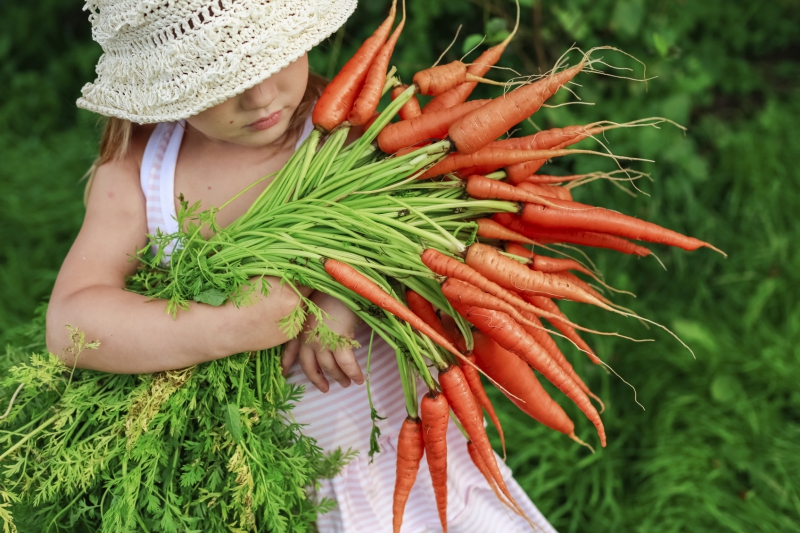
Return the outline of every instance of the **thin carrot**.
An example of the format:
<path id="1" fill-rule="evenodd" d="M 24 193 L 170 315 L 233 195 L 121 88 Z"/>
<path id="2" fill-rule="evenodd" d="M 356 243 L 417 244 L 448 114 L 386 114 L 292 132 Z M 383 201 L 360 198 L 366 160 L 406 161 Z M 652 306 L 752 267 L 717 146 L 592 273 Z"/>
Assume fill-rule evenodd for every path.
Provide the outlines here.
<path id="1" fill-rule="evenodd" d="M 602 364 L 601 360 L 598 358 L 591 348 L 580 336 L 573 327 L 567 323 L 568 319 L 559 308 L 556 303 L 549 298 L 540 296 L 531 295 L 523 297 L 528 301 L 534 305 L 551 313 L 551 316 L 545 318 L 557 329 L 571 341 L 588 356 L 593 363 L 598 365 Z"/>
<path id="2" fill-rule="evenodd" d="M 564 128 L 554 128 L 550 130 L 545 130 L 533 135 L 535 140 L 530 147 L 554 149 L 563 149 L 584 139 L 610 129 L 620 127 L 620 125 L 612 123 L 601 124 L 593 123 L 593 124 L 569 126 Z M 543 159 L 536 161 L 532 161 L 506 166 L 506 171 L 509 182 L 516 184 L 525 180 L 545 164 L 547 160 Z M 522 142 L 519 146 L 524 147 L 531 143 Z"/>
<path id="3" fill-rule="evenodd" d="M 499 253 L 496 249 L 479 243 L 475 243 L 469 247 L 466 258 L 466 263 L 484 276 L 495 281 L 504 288 L 523 294 L 531 292 L 556 296 L 566 299 L 595 305 L 613 313 L 614 309 L 566 280 L 552 275 L 531 270 L 518 262 Z"/>
<path id="4" fill-rule="evenodd" d="M 585 59 L 575 66 L 550 75 L 532 84 L 522 86 L 495 99 L 482 108 L 465 115 L 450 127 L 448 134 L 460 153 L 469 154 L 476 152 L 496 139 L 512 127 L 533 114 L 563 85 L 569 81 L 585 67 Z"/>
<path id="5" fill-rule="evenodd" d="M 406 294 L 406 298 L 408 302 L 410 310 L 437 332 L 450 343 L 454 344 L 455 337 L 451 336 L 449 332 L 445 330 L 431 303 L 414 291 L 408 290 Z"/>
<path id="6" fill-rule="evenodd" d="M 348 121 L 354 126 L 359 126 L 367 122 L 377 109 L 382 94 L 382 90 L 386 80 L 386 74 L 391 56 L 405 23 L 405 9 L 404 14 L 400 22 L 390 37 L 383 45 L 371 65 L 360 93 L 348 115 Z"/>
<path id="7" fill-rule="evenodd" d="M 559 258 L 554 258 L 537 254 L 534 257 L 531 267 L 535 270 L 548 273 L 565 272 L 570 270 L 574 270 L 596 278 L 594 274 L 585 267 L 573 259 Z"/>
<path id="8" fill-rule="evenodd" d="M 468 177 L 466 190 L 468 194 L 474 198 L 483 199 L 496 199 L 517 202 L 531 202 L 540 203 L 547 202 L 542 195 L 535 193 L 524 188 L 514 186 L 504 182 L 489 179 L 483 176 L 477 175 Z"/>
<path id="9" fill-rule="evenodd" d="M 519 11 L 517 17 L 517 22 L 513 31 L 500 43 L 486 50 L 471 64 L 467 67 L 467 72 L 479 76 L 484 76 L 498 61 L 517 31 L 519 24 Z M 477 85 L 477 82 L 467 82 L 459 85 L 450 90 L 435 97 L 426 105 L 423 111 L 425 113 L 435 112 L 445 108 L 451 107 L 466 101 L 469 96 Z"/>
<path id="10" fill-rule="evenodd" d="M 506 389 L 508 398 L 530 417 L 550 428 L 567 435 L 574 435 L 574 424 L 558 403 L 553 400 L 536 378 L 535 374 L 521 358 L 501 346 L 481 331 L 473 331 L 475 361 L 481 370 Z"/>
<path id="11" fill-rule="evenodd" d="M 707 247 L 722 253 L 710 244 L 645 221 L 606 209 L 568 201 L 553 199 L 551 201 L 556 207 L 531 204 L 526 205 L 522 214 L 523 221 L 540 227 L 579 230 L 588 230 L 610 234 L 626 238 L 676 246 L 690 252 L 701 247 Z"/>
<path id="12" fill-rule="evenodd" d="M 447 350 L 458 358 L 463 357 L 457 349 L 440 334 L 402 304 L 388 294 L 376 284 L 350 266 L 333 259 L 326 259 L 324 266 L 326 272 L 344 286 L 385 310 L 406 321 L 413 327 Z"/>
<path id="13" fill-rule="evenodd" d="M 518 512 L 511 504 L 506 501 L 498 489 L 496 484 L 474 444 L 469 440 L 467 440 L 467 451 L 473 463 L 484 477 L 497 498 L 515 512 Z"/>
<path id="14" fill-rule="evenodd" d="M 505 168 L 506 175 L 509 183 L 514 184 L 518 184 L 526 181 L 529 177 L 537 172 L 540 168 L 546 164 L 547 160 L 545 159 L 534 160 L 510 165 Z"/>
<path id="15" fill-rule="evenodd" d="M 534 314 L 522 312 L 525 318 L 539 326 L 538 328 L 531 327 L 525 324 L 520 324 L 525 330 L 535 341 L 541 345 L 550 356 L 572 379 L 581 389 L 586 394 L 597 401 L 601 408 L 601 413 L 604 408 L 603 402 L 594 394 L 577 373 L 571 364 L 566 358 L 550 335 L 544 329 L 538 318 Z"/>
<path id="16" fill-rule="evenodd" d="M 559 272 L 553 273 L 553 275 L 559 276 L 580 287 L 589 294 L 591 294 L 608 305 L 616 305 L 590 285 L 590 284 L 567 271 Z"/>
<path id="17" fill-rule="evenodd" d="M 504 433 L 498 417 L 490 400 L 485 391 L 480 379 L 480 375 L 476 367 L 468 364 L 462 364 L 461 368 L 469 386 L 469 388 L 473 394 L 479 406 L 483 407 L 489 417 L 497 430 L 500 437 L 504 458 L 506 454 Z M 466 357 L 470 362 L 475 363 L 475 358 L 471 354 L 464 357 Z"/>
<path id="18" fill-rule="evenodd" d="M 379 53 L 391 30 L 396 12 L 396 0 L 392 4 L 389 16 L 364 43 L 327 86 L 316 103 L 312 115 L 313 124 L 324 131 L 330 131 L 343 122 L 349 113 L 363 85 L 368 72 L 375 58 Z"/>
<path id="19" fill-rule="evenodd" d="M 488 239 L 494 239 L 519 243 L 534 244 L 534 241 L 524 236 L 512 231 L 498 223 L 490 219 L 481 218 L 476 221 L 478 225 L 478 236 Z"/>
<path id="20" fill-rule="evenodd" d="M 413 75 L 413 81 L 417 86 L 421 94 L 432 96 L 438 95 L 466 81 L 467 67 L 462 61 L 454 61 L 450 63 L 433 67 L 419 71 Z"/>
<path id="21" fill-rule="evenodd" d="M 606 437 L 602 422 L 598 413 L 586 395 L 579 387 L 544 350 L 541 346 L 528 335 L 525 330 L 506 314 L 498 311 L 469 306 L 460 305 L 456 302 L 452 302 L 461 315 L 504 348 L 520 357 L 537 370 L 570 398 L 596 427 L 602 446 L 606 445 Z"/>
<path id="22" fill-rule="evenodd" d="M 536 314 L 524 309 L 518 310 L 512 306 L 464 282 L 453 279 L 449 279 L 442 287 L 443 294 L 452 302 L 462 306 L 469 306 L 495 310 L 506 314 L 525 330 L 569 376 L 587 394 L 594 396 L 566 359 L 541 323 Z"/>
<path id="23" fill-rule="evenodd" d="M 401 120 L 409 120 L 420 115 L 421 113 L 419 102 L 415 94 L 403 106 L 398 113 Z M 392 90 L 391 95 L 391 99 L 394 100 L 409 87 L 406 85 L 400 85 Z"/>
<path id="24" fill-rule="evenodd" d="M 572 196 L 570 190 L 566 188 L 552 185 L 535 184 L 528 182 L 522 182 L 517 184 L 517 188 L 524 190 L 543 197 L 553 197 L 564 200 L 572 201 Z"/>
<path id="25" fill-rule="evenodd" d="M 517 184 L 522 183 L 547 184 L 555 184 L 579 180 L 585 178 L 585 174 L 576 175 L 560 176 L 541 174 L 530 174 L 523 179 L 515 182 L 509 179 L 509 182 Z"/>
<path id="26" fill-rule="evenodd" d="M 512 242 L 508 242 L 504 244 L 504 248 L 507 253 L 522 257 L 528 260 L 525 264 L 531 268 L 534 257 L 538 255 L 531 250 L 519 244 Z"/>
<path id="27" fill-rule="evenodd" d="M 511 494 L 500 471 L 492 448 L 484 428 L 482 412 L 469 388 L 461 368 L 457 366 L 451 366 L 438 373 L 438 380 L 444 394 L 455 415 L 461 423 L 465 431 L 477 449 L 484 463 L 501 492 L 518 510 L 522 511 Z"/>
<path id="28" fill-rule="evenodd" d="M 465 282 L 515 308 L 527 310 L 541 317 L 549 318 L 553 316 L 547 311 L 540 309 L 526 301 L 519 295 L 489 280 L 469 266 L 443 254 L 432 248 L 428 248 L 421 256 L 423 263 L 435 273 L 446 278 L 451 278 Z M 598 333 L 578 325 L 570 322 L 571 326 L 577 329 Z M 554 318 L 561 318 L 559 314 Z"/>
<path id="29" fill-rule="evenodd" d="M 566 229 L 544 228 L 525 223 L 521 217 L 506 213 L 497 213 L 492 216 L 493 220 L 514 231 L 540 243 L 561 242 L 609 249 L 628 254 L 644 257 L 651 254 L 650 250 L 617 236 L 591 231 L 585 231 Z"/>
<path id="30" fill-rule="evenodd" d="M 530 261 L 527 265 L 532 269 L 547 273 L 551 273 L 564 272 L 570 270 L 574 270 L 593 277 L 597 279 L 596 275 L 577 261 L 572 259 L 554 258 L 537 254 L 530 250 L 516 243 L 505 243 L 505 252 L 529 259 Z"/>
<path id="31" fill-rule="evenodd" d="M 447 300 L 458 302 L 463 305 L 467 305 L 500 311 L 507 314 L 519 324 L 545 330 L 539 321 L 531 321 L 528 316 L 536 316 L 536 312 L 541 312 L 533 306 L 524 306 L 520 309 L 466 282 L 454 278 L 450 278 L 440 287 Z M 527 308 L 536 309 L 536 311 L 532 311 Z"/>
<path id="32" fill-rule="evenodd" d="M 443 530 L 447 533 L 447 452 L 446 437 L 450 406 L 444 394 L 433 391 L 423 396 L 421 401 L 420 414 L 422 424 L 424 445 L 438 511 Z"/>
<path id="33" fill-rule="evenodd" d="M 424 114 L 409 120 L 405 120 L 387 125 L 379 134 L 377 138 L 379 147 L 383 152 L 391 154 L 405 147 L 415 145 L 420 142 L 431 139 L 443 139 L 447 134 L 448 128 L 452 123 L 465 114 L 486 104 L 489 100 L 474 100 L 434 113 Z"/>
<path id="34" fill-rule="evenodd" d="M 419 468 L 420 462 L 424 454 L 424 446 L 422 428 L 422 424 L 419 418 L 407 417 L 402 424 L 398 439 L 396 453 L 397 457 L 396 478 L 393 499 L 393 533 L 399 533 L 402 525 L 404 510 L 411 490 L 416 479 Z"/>
<path id="35" fill-rule="evenodd" d="M 469 154 L 459 153 L 450 154 L 423 174 L 420 179 L 446 174 L 464 168 L 483 166 L 491 168 L 500 168 L 510 164 L 533 160 L 546 159 L 582 153 L 596 153 L 588 151 L 564 150 L 514 150 L 491 146 L 486 146 L 480 150 Z M 435 115 L 431 113 L 430 115 L 423 114 L 424 117 Z"/>

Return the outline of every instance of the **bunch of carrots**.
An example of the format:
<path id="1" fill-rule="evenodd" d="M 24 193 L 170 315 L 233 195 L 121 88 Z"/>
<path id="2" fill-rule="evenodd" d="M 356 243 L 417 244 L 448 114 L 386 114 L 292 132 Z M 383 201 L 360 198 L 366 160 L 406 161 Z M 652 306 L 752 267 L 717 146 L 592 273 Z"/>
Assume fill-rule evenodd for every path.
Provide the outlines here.
<path id="1" fill-rule="evenodd" d="M 576 185 L 611 175 L 550 176 L 535 173 L 550 159 L 583 154 L 620 158 L 603 152 L 569 149 L 572 144 L 621 125 L 603 122 L 542 131 L 532 136 L 498 139 L 540 109 L 561 88 L 582 72 L 596 72 L 590 50 L 571 68 L 560 61 L 549 74 L 521 83 L 493 100 L 468 100 L 474 89 L 497 63 L 514 33 L 469 64 L 458 61 L 416 72 L 410 85 L 403 85 L 388 65 L 405 23 L 405 15 L 392 32 L 397 11 L 394 4 L 388 17 L 327 86 L 313 112 L 314 131 L 272 181 L 246 214 L 225 229 L 216 226 L 213 212 L 198 213 L 194 206 L 184 205 L 179 214 L 181 233 L 155 236 L 159 251 L 139 275 L 143 294 L 168 300 L 171 313 L 218 294 L 240 305 L 254 290 L 269 290 L 251 280 L 274 275 L 290 284 L 300 283 L 339 298 L 396 350 L 408 415 L 400 431 L 393 515 L 394 532 L 401 529 L 404 509 L 423 456 L 427 459 L 443 529 L 447 531 L 446 434 L 451 409 L 475 464 L 500 499 L 514 511 L 524 516 L 505 484 L 483 424 L 484 410 L 504 439 L 501 425 L 480 380 L 482 373 L 528 416 L 586 446 L 575 434 L 574 423 L 542 387 L 533 371 L 537 371 L 572 400 L 595 426 L 602 446 L 606 444 L 601 401 L 588 389 L 551 336 L 564 337 L 597 364 L 603 364 L 578 331 L 600 333 L 574 323 L 560 311 L 555 299 L 587 303 L 615 313 L 644 320 L 609 300 L 575 272 L 603 284 L 599 274 L 577 259 L 540 255 L 533 247 L 555 250 L 562 244 L 605 248 L 640 256 L 650 256 L 650 249 L 631 241 L 665 244 L 691 251 L 710 244 L 614 211 L 573 201 L 570 190 Z M 285 319 L 286 330 L 295 334 L 306 319 L 304 313 L 323 314 L 312 302 L 304 299 L 306 308 Z M 344 341 L 321 326 L 316 333 L 331 345 Z M 344 143 L 352 126 L 365 129 L 360 138 L 349 146 Z M 422 379 L 430 392 L 417 399 L 416 379 Z M 169 243 L 177 243 L 167 268 L 162 263 Z M 206 223 L 217 231 L 205 240 L 199 230 Z M 655 125 L 664 119 L 648 119 L 624 126 Z M 392 101 L 378 114 L 379 101 L 390 92 Z M 434 97 L 421 108 L 417 93 Z M 543 318 L 558 331 L 546 329 Z"/>

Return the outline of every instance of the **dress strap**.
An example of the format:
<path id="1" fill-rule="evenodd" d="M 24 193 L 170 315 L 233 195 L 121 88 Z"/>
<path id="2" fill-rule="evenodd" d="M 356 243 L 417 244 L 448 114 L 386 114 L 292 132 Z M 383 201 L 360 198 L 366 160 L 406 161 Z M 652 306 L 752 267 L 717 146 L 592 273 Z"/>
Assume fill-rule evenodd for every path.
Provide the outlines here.
<path id="1" fill-rule="evenodd" d="M 159 124 L 149 138 L 143 158 L 140 175 L 140 182 L 145 197 L 148 228 L 149 234 L 154 235 L 160 230 L 165 233 L 175 233 L 178 229 L 177 222 L 175 218 L 174 178 L 177 159 L 185 127 L 184 121 Z"/>

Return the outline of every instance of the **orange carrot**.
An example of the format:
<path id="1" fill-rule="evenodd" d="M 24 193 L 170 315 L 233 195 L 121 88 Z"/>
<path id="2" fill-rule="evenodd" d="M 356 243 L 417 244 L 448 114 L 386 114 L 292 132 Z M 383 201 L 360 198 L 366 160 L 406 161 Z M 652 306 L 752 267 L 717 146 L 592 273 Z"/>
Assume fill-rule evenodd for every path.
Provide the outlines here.
<path id="1" fill-rule="evenodd" d="M 588 230 L 610 234 L 626 238 L 670 245 L 689 251 L 702 247 L 715 248 L 708 243 L 681 234 L 649 222 L 644 221 L 610 210 L 562 200 L 551 199 L 555 207 L 531 204 L 526 205 L 522 214 L 522 221 L 545 228 Z"/>
<path id="2" fill-rule="evenodd" d="M 461 423 L 464 430 L 477 449 L 484 463 L 501 492 L 517 509 L 521 510 L 508 489 L 504 479 L 498 467 L 494 453 L 484 428 L 482 412 L 469 388 L 461 368 L 457 366 L 451 366 L 438 373 L 438 380 L 444 394 L 456 417 Z"/>
<path id="3" fill-rule="evenodd" d="M 467 114 L 453 124 L 448 131 L 448 135 L 460 153 L 469 154 L 476 152 L 496 139 L 510 128 L 533 114 L 563 85 L 569 81 L 585 67 L 585 58 L 577 65 L 546 77 L 532 84 L 522 86 L 495 99 L 482 108 Z"/>
<path id="4" fill-rule="evenodd" d="M 593 363 L 598 365 L 602 362 L 596 355 L 591 348 L 580 336 L 573 327 L 566 322 L 567 318 L 559 308 L 556 303 L 546 297 L 530 295 L 532 296 L 523 296 L 527 301 L 532 304 L 551 313 L 553 316 L 545 317 L 549 322 L 588 356 Z"/>
<path id="5" fill-rule="evenodd" d="M 588 293 L 593 295 L 598 299 L 609 305 L 614 305 L 613 303 L 595 289 L 588 283 L 571 273 L 566 271 L 553 273 L 553 275 L 560 276 L 579 287 Z"/>
<path id="6" fill-rule="evenodd" d="M 606 445 L 606 437 L 602 422 L 598 413 L 586 395 L 580 388 L 543 349 L 526 333 L 524 329 L 506 314 L 498 311 L 469 306 L 460 305 L 456 302 L 452 302 L 461 315 L 504 348 L 520 357 L 537 370 L 570 398 L 596 427 L 602 446 Z"/>
<path id="7" fill-rule="evenodd" d="M 420 179 L 446 174 L 463 168 L 478 167 L 500 168 L 510 164 L 543 158 L 547 159 L 569 155 L 576 153 L 572 150 L 513 150 L 491 146 L 487 146 L 471 154 L 454 153 L 449 155 L 428 170 Z M 434 116 L 433 112 L 429 115 L 422 116 Z"/>
<path id="8" fill-rule="evenodd" d="M 537 255 L 531 250 L 519 244 L 512 242 L 508 242 L 504 244 L 504 248 L 507 253 L 522 257 L 528 260 L 525 264 L 530 267 L 531 267 L 533 259 Z"/>
<path id="9" fill-rule="evenodd" d="M 399 533 L 402 525 L 404 510 L 411 490 L 416 479 L 420 463 L 425 450 L 423 441 L 422 424 L 419 418 L 413 418 L 407 417 L 402 424 L 398 439 L 396 453 L 397 457 L 396 478 L 393 500 L 393 533 Z"/>
<path id="10" fill-rule="evenodd" d="M 533 244 L 534 241 L 524 236 L 512 231 L 498 223 L 490 219 L 481 218 L 477 220 L 478 228 L 478 236 L 488 239 L 494 239 L 514 242 L 519 243 Z"/>
<path id="11" fill-rule="evenodd" d="M 449 417 L 449 405 L 445 395 L 432 390 L 421 399 L 420 414 L 422 423 L 424 447 L 439 515 L 443 530 L 447 533 L 447 453 L 446 436 Z"/>
<path id="12" fill-rule="evenodd" d="M 383 45 L 371 65 L 360 93 L 348 115 L 348 121 L 354 126 L 359 126 L 367 122 L 377 109 L 382 94 L 382 90 L 386 80 L 386 74 L 391 56 L 405 23 L 405 14 L 403 18 L 387 41 Z"/>
<path id="13" fill-rule="evenodd" d="M 524 294 L 531 292 L 556 296 L 566 299 L 594 305 L 613 312 L 613 308 L 569 282 L 553 275 L 534 271 L 514 260 L 501 254 L 493 248 L 479 243 L 475 243 L 469 247 L 466 258 L 466 263 L 484 276 L 495 281 L 501 286 L 509 290 Z"/>
<path id="14" fill-rule="evenodd" d="M 571 126 L 564 128 L 556 128 L 539 132 L 532 137 L 540 136 L 533 144 L 536 148 L 562 149 L 588 137 L 617 126 L 612 124 L 598 126 L 594 124 L 589 124 L 584 126 Z M 546 163 L 545 158 L 537 161 L 532 161 L 506 166 L 506 173 L 510 183 L 517 184 L 533 174 Z"/>
<path id="15" fill-rule="evenodd" d="M 433 98 L 425 107 L 423 112 L 428 113 L 451 107 L 466 101 L 469 96 L 477 85 L 477 82 L 465 82 Z M 478 76 L 484 76 L 497 63 L 508 44 L 516 32 L 516 26 L 515 30 L 502 42 L 486 50 L 471 64 L 466 68 L 468 73 Z"/>
<path id="16" fill-rule="evenodd" d="M 403 106 L 398 113 L 401 120 L 409 120 L 418 116 L 422 113 L 416 95 L 413 95 Z M 392 90 L 391 95 L 391 99 L 394 100 L 409 87 L 406 85 L 400 85 Z"/>
<path id="17" fill-rule="evenodd" d="M 552 185 L 545 185 L 528 182 L 522 182 L 517 184 L 517 188 L 524 190 L 543 197 L 553 197 L 564 200 L 572 201 L 572 196 L 569 189 Z"/>
<path id="18" fill-rule="evenodd" d="M 509 165 L 504 169 L 509 183 L 514 184 L 518 184 L 524 182 L 532 175 L 540 169 L 548 161 L 545 159 L 540 159 Z"/>
<path id="19" fill-rule="evenodd" d="M 470 391 L 472 392 L 478 405 L 484 409 L 497 430 L 500 438 L 504 456 L 505 456 L 505 441 L 502 427 L 492 404 L 485 391 L 480 379 L 480 375 L 478 371 L 474 366 L 467 364 L 462 364 L 461 368 L 469 386 Z M 465 356 L 470 362 L 475 363 L 475 358 L 471 355 Z"/>
<path id="20" fill-rule="evenodd" d="M 463 281 L 450 277 L 440 288 L 448 301 L 458 302 L 462 305 L 467 305 L 500 311 L 507 314 L 519 324 L 544 330 L 539 321 L 529 320 L 529 316 L 535 316 L 540 310 L 531 305 L 516 307 Z"/>
<path id="21" fill-rule="evenodd" d="M 502 347 L 487 335 L 479 331 L 473 332 L 475 361 L 479 368 L 505 389 L 504 394 L 526 414 L 546 426 L 567 435 L 574 435 L 574 424 L 558 403 L 554 401 L 538 381 L 534 373 L 522 359 Z"/>
<path id="22" fill-rule="evenodd" d="M 499 491 L 495 482 L 474 444 L 469 440 L 467 440 L 467 451 L 473 463 L 485 478 L 497 498 L 515 512 L 517 512 L 515 508 L 505 501 L 504 497 Z"/>
<path id="23" fill-rule="evenodd" d="M 478 175 L 468 177 L 466 190 L 468 194 L 474 198 L 485 199 L 496 199 L 517 202 L 529 202 L 542 203 L 547 201 L 540 195 L 523 188 L 514 186 L 504 182 L 494 180 Z"/>
<path id="24" fill-rule="evenodd" d="M 380 149 L 385 153 L 392 154 L 405 147 L 415 145 L 420 142 L 430 139 L 441 139 L 446 136 L 449 126 L 460 117 L 469 112 L 480 107 L 488 102 L 488 100 L 474 100 L 434 113 L 424 114 L 409 120 L 405 120 L 387 125 L 380 133 L 377 138 Z"/>
<path id="25" fill-rule="evenodd" d="M 417 72 L 413 77 L 413 81 L 417 86 L 421 94 L 432 96 L 438 95 L 466 81 L 467 67 L 462 61 L 454 61 L 450 63 L 433 67 Z"/>
<path id="26" fill-rule="evenodd" d="M 531 327 L 525 324 L 520 324 L 525 330 L 535 341 L 541 345 L 550 356 L 561 368 L 580 388 L 585 393 L 589 396 L 595 398 L 602 406 L 602 403 L 596 395 L 594 395 L 558 347 L 556 343 L 544 329 L 540 321 L 535 315 L 521 311 L 525 318 L 539 326 L 538 328 Z"/>
<path id="27" fill-rule="evenodd" d="M 396 11 L 396 0 L 392 5 L 389 16 L 364 43 L 327 86 L 316 103 L 312 115 L 313 124 L 324 131 L 330 131 L 344 121 L 349 113 L 363 85 L 368 72 L 375 58 L 379 53 L 391 30 Z"/>
<path id="28" fill-rule="evenodd" d="M 515 308 L 527 310 L 535 314 L 549 319 L 552 315 L 547 311 L 540 309 L 526 301 L 519 295 L 489 280 L 469 266 L 443 254 L 433 248 L 429 248 L 421 256 L 423 263 L 435 273 L 445 277 L 468 283 L 477 289 Z M 571 326 L 577 329 L 585 329 L 575 324 L 570 322 Z M 560 314 L 554 318 L 561 318 Z"/>
<path id="29" fill-rule="evenodd" d="M 420 318 L 450 343 L 454 343 L 455 337 L 451 336 L 449 332 L 445 330 L 431 303 L 414 291 L 408 290 L 406 294 L 406 298 L 408 302 L 410 310 Z"/>
<path id="30" fill-rule="evenodd" d="M 542 244 L 546 243 L 559 242 L 610 249 L 624 253 L 644 257 L 651 254 L 650 250 L 617 236 L 591 231 L 584 231 L 565 229 L 544 228 L 525 223 L 522 218 L 508 213 L 496 213 L 492 219 L 510 229 Z"/>
<path id="31" fill-rule="evenodd" d="M 548 273 L 565 272 L 569 270 L 575 270 L 590 276 L 595 277 L 593 273 L 575 260 L 563 258 L 554 258 L 537 254 L 534 258 L 531 267 L 535 270 Z"/>
<path id="32" fill-rule="evenodd" d="M 516 181 L 509 180 L 509 182 L 517 184 L 522 183 L 547 184 L 556 184 L 565 182 L 578 180 L 586 177 L 586 175 L 578 175 L 560 176 L 541 174 L 532 174 L 525 177 L 524 179 Z"/>
<path id="33" fill-rule="evenodd" d="M 402 319 L 457 357 L 463 357 L 457 349 L 440 334 L 402 304 L 388 294 L 376 284 L 350 266 L 333 259 L 326 259 L 324 266 L 326 272 L 342 285 L 370 301 L 374 304 Z"/>
<path id="34" fill-rule="evenodd" d="M 514 243 L 507 243 L 505 246 L 505 252 L 530 259 L 528 266 L 536 270 L 547 273 L 554 273 L 574 270 L 596 278 L 595 274 L 573 259 L 554 258 L 537 254 L 518 244 Z"/>

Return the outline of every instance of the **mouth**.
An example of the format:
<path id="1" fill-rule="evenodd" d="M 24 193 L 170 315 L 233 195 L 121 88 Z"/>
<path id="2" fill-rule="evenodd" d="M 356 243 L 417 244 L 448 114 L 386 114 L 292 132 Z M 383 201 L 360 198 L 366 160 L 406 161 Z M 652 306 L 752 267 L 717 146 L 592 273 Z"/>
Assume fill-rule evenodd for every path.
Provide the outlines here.
<path id="1" fill-rule="evenodd" d="M 258 131 L 262 131 L 271 127 L 275 125 L 280 121 L 281 117 L 281 109 L 275 112 L 252 123 L 247 125 L 246 127 Z"/>

